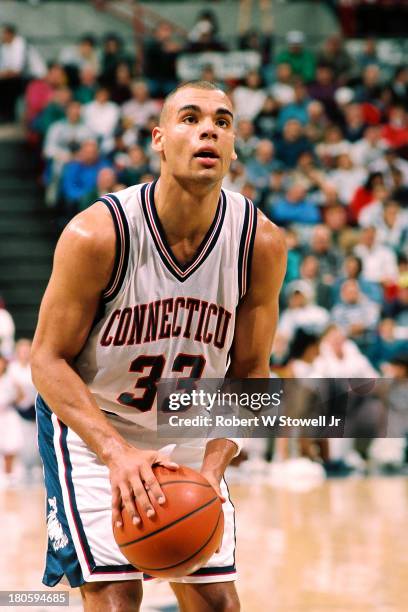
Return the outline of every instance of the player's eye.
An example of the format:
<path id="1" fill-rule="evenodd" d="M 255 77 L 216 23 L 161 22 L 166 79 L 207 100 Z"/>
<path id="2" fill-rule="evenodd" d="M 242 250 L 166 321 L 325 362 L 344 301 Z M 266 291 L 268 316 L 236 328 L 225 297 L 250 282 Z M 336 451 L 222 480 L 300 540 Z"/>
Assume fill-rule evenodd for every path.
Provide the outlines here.
<path id="1" fill-rule="evenodd" d="M 192 115 L 188 115 L 183 118 L 183 122 L 190 124 L 192 124 L 196 122 L 196 117 Z"/>
<path id="2" fill-rule="evenodd" d="M 218 119 L 216 123 L 221 127 L 229 127 L 230 124 L 228 120 L 226 119 Z"/>

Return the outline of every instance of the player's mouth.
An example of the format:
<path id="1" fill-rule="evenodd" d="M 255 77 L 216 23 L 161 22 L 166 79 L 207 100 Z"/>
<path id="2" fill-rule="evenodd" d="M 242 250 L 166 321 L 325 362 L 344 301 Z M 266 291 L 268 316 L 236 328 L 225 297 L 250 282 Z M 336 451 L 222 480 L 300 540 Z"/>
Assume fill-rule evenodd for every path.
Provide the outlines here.
<path id="1" fill-rule="evenodd" d="M 216 163 L 219 158 L 219 156 L 215 150 L 211 148 L 203 148 L 194 153 L 194 157 L 206 167 L 213 167 Z"/>

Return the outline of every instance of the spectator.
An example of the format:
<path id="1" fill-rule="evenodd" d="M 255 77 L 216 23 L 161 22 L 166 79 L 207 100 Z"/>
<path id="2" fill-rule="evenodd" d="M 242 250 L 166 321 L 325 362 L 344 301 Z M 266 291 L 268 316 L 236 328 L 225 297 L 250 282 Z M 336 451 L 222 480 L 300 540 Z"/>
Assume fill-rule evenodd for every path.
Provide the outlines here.
<path id="1" fill-rule="evenodd" d="M 117 182 L 117 177 L 115 171 L 109 167 L 103 167 L 98 172 L 95 185 L 92 191 L 87 193 L 80 199 L 79 206 L 79 210 L 84 210 L 96 201 L 100 197 L 104 195 L 119 190 L 116 188 Z M 122 184 L 120 188 L 125 188 Z"/>
<path id="2" fill-rule="evenodd" d="M 31 80 L 28 85 L 25 94 L 25 109 L 24 118 L 27 126 L 30 130 L 32 124 L 35 119 L 45 108 L 52 100 L 54 92 L 58 89 L 67 85 L 67 79 L 64 69 L 58 64 L 54 63 L 49 66 L 47 73 L 43 78 Z"/>
<path id="3" fill-rule="evenodd" d="M 394 76 L 390 85 L 392 91 L 393 97 L 393 102 L 396 104 L 400 104 L 406 108 L 408 107 L 408 70 L 405 65 L 401 65 L 395 69 Z"/>
<path id="4" fill-rule="evenodd" d="M 362 103 L 369 103 L 374 105 L 378 105 L 381 96 L 382 88 L 380 81 L 381 74 L 378 65 L 372 64 L 365 67 L 362 77 L 362 83 L 356 90 L 355 101 Z"/>
<path id="5" fill-rule="evenodd" d="M 375 368 L 380 369 L 388 362 L 390 362 L 396 357 L 401 354 L 405 354 L 408 355 L 408 338 L 400 338 L 398 335 L 398 328 L 395 322 L 392 318 L 384 318 L 379 323 L 373 345 L 369 348 L 368 355 Z"/>
<path id="6" fill-rule="evenodd" d="M 282 137 L 276 141 L 276 156 L 287 168 L 291 169 L 295 167 L 301 154 L 306 151 L 313 151 L 312 146 L 308 139 L 304 136 L 304 131 L 299 121 L 295 119 L 289 119 L 286 123 L 283 129 Z"/>
<path id="7" fill-rule="evenodd" d="M 291 67 L 294 75 L 300 76 L 306 83 L 312 81 L 315 75 L 315 57 L 313 53 L 304 47 L 305 38 L 303 32 L 297 31 L 289 31 L 286 37 L 288 48 L 279 53 L 276 59 L 276 63 L 288 63 Z"/>
<path id="8" fill-rule="evenodd" d="M 379 306 L 361 293 L 357 280 L 350 279 L 345 281 L 340 289 L 340 294 L 341 302 L 335 306 L 332 311 L 332 319 L 334 323 L 340 327 L 345 335 L 355 341 L 363 352 L 369 346 L 373 339 L 373 334 L 379 319 Z"/>
<path id="9" fill-rule="evenodd" d="M 35 468 L 41 472 L 40 461 L 37 444 L 36 435 L 37 430 L 36 425 L 35 400 L 37 392 L 32 381 L 30 363 L 31 341 L 27 339 L 20 339 L 16 344 L 15 358 L 10 364 L 8 370 L 8 374 L 16 389 L 16 393 L 19 397 L 15 404 L 16 409 L 20 417 L 20 425 L 21 431 L 24 441 L 21 451 L 21 457 L 25 474 L 25 481 L 27 485 L 32 485 L 36 478 L 34 471 Z"/>
<path id="10" fill-rule="evenodd" d="M 255 135 L 254 124 L 248 119 L 242 119 L 238 121 L 235 142 L 235 147 L 239 160 L 244 163 L 251 159 L 255 153 L 256 148 L 259 142 L 259 138 Z"/>
<path id="11" fill-rule="evenodd" d="M 286 122 L 291 119 L 295 119 L 300 122 L 303 126 L 307 124 L 309 116 L 308 115 L 308 108 L 310 100 L 307 89 L 301 81 L 297 81 L 294 86 L 294 100 L 288 104 L 282 107 L 278 117 L 278 126 L 281 131 L 284 127 Z"/>
<path id="12" fill-rule="evenodd" d="M 286 293 L 288 300 L 288 308 L 283 312 L 278 325 L 277 336 L 283 337 L 287 344 L 291 342 L 297 330 L 302 329 L 307 332 L 320 335 L 329 323 L 329 312 L 325 309 L 312 303 L 312 291 L 308 283 L 296 280 L 287 286 Z"/>
<path id="13" fill-rule="evenodd" d="M 111 100 L 117 104 L 122 105 L 130 100 L 132 96 L 131 88 L 132 84 L 132 78 L 129 66 L 126 62 L 122 62 L 117 65 L 115 72 L 113 83 L 111 89 Z"/>
<path id="14" fill-rule="evenodd" d="M 392 148 L 397 149 L 407 146 L 408 142 L 408 118 L 406 110 L 403 105 L 395 105 L 390 109 L 388 123 L 382 127 L 382 136 Z"/>
<path id="15" fill-rule="evenodd" d="M 152 171 L 149 165 L 148 159 L 142 147 L 134 145 L 128 149 L 128 159 L 124 162 L 124 167 L 119 174 L 119 178 L 120 182 L 127 186 L 129 186 L 140 183 L 143 175 Z"/>
<path id="16" fill-rule="evenodd" d="M 309 96 L 314 100 L 320 101 L 324 106 L 327 116 L 332 120 L 337 120 L 337 106 L 334 98 L 337 87 L 332 67 L 328 64 L 319 63 L 317 67 L 314 81 L 308 85 L 308 90 Z"/>
<path id="17" fill-rule="evenodd" d="M 247 161 L 246 165 L 247 179 L 259 189 L 264 189 L 268 186 L 271 173 L 281 167 L 281 164 L 274 157 L 274 148 L 272 142 L 266 139 L 262 139 L 257 145 L 254 158 Z"/>
<path id="18" fill-rule="evenodd" d="M 347 280 L 355 280 L 358 284 L 359 290 L 371 301 L 380 304 L 383 302 L 383 290 L 379 284 L 365 279 L 362 275 L 362 262 L 360 258 L 352 254 L 346 257 L 343 264 L 341 275 L 336 280 L 333 286 L 333 303 L 340 303 L 340 294 L 341 288 Z"/>
<path id="19" fill-rule="evenodd" d="M 287 62 L 280 62 L 276 68 L 276 74 L 274 82 L 270 87 L 270 91 L 274 99 L 282 106 L 291 103 L 294 99 L 293 73 L 291 64 Z"/>
<path id="20" fill-rule="evenodd" d="M 308 378 L 314 376 L 314 363 L 319 354 L 320 346 L 320 340 L 318 335 L 306 332 L 300 327 L 295 334 L 290 345 L 289 352 L 289 362 L 287 368 L 287 376 L 297 378 Z"/>
<path id="21" fill-rule="evenodd" d="M 112 151 L 114 144 L 113 136 L 119 120 L 120 112 L 118 105 L 108 99 L 110 94 L 106 88 L 101 87 L 96 91 L 95 100 L 84 107 L 83 117 L 85 125 L 96 137 L 102 152 L 106 154 Z"/>
<path id="22" fill-rule="evenodd" d="M 14 341 L 15 327 L 13 319 L 10 313 L 5 308 L 3 303 L 1 301 L 0 306 L 0 352 L 4 357 L 9 358 L 12 356 L 14 348 Z"/>
<path id="23" fill-rule="evenodd" d="M 390 167 L 390 175 L 392 183 L 392 198 L 401 203 L 402 208 L 408 208 L 408 184 L 404 184 L 404 176 L 401 170 L 395 167 Z"/>
<path id="24" fill-rule="evenodd" d="M 387 147 L 387 144 L 385 140 L 381 138 L 381 132 L 379 126 L 371 125 L 365 129 L 363 137 L 352 145 L 350 152 L 351 157 L 355 165 L 363 167 L 366 167 L 382 158 Z"/>
<path id="25" fill-rule="evenodd" d="M 237 160 L 232 162 L 228 173 L 223 182 L 223 186 L 225 189 L 229 189 L 233 191 L 237 191 L 241 193 L 243 188 L 246 183 L 246 170 L 244 165 L 239 161 Z"/>
<path id="26" fill-rule="evenodd" d="M 72 98 L 72 93 L 70 89 L 66 87 L 60 87 L 54 91 L 51 100 L 33 122 L 32 127 L 41 139 L 45 137 L 52 124 L 66 117 L 66 109 Z"/>
<path id="27" fill-rule="evenodd" d="M 250 70 L 246 76 L 244 84 L 235 88 L 232 95 L 235 111 L 238 119 L 245 118 L 253 121 L 258 114 L 259 114 L 266 100 L 266 93 L 262 86 L 260 74 L 255 70 Z"/>
<path id="28" fill-rule="evenodd" d="M 93 140 L 88 140 L 83 142 L 79 151 L 74 160 L 68 162 L 63 169 L 60 192 L 63 202 L 63 212 L 66 219 L 70 219 L 77 211 L 82 198 L 94 190 L 97 182 L 97 177 L 101 169 L 110 165 L 100 157 L 97 142 Z"/>
<path id="29" fill-rule="evenodd" d="M 299 225 L 312 225 L 320 222 L 320 213 L 318 208 L 314 202 L 307 196 L 305 188 L 302 185 L 294 184 L 288 190 L 285 197 L 274 202 L 265 210 L 273 221 L 284 226 L 295 223 Z"/>
<path id="30" fill-rule="evenodd" d="M 307 112 L 307 122 L 305 128 L 305 134 L 313 144 L 321 143 L 328 128 L 328 120 L 323 105 L 317 101 L 312 101 L 308 103 Z"/>
<path id="31" fill-rule="evenodd" d="M 364 133 L 366 126 L 365 120 L 363 114 L 361 105 L 352 103 L 345 106 L 344 111 L 344 121 L 343 132 L 347 140 L 353 143 L 361 139 Z"/>
<path id="32" fill-rule="evenodd" d="M 398 286 L 396 296 L 389 304 L 385 304 L 384 308 L 385 316 L 394 318 L 399 338 L 408 339 L 408 283 L 406 278 L 401 280 Z"/>
<path id="33" fill-rule="evenodd" d="M 345 139 L 339 126 L 334 125 L 330 125 L 325 132 L 323 142 L 319 143 L 316 148 L 317 155 L 322 163 L 327 169 L 334 168 L 338 156 L 349 153 L 350 149 L 350 143 Z"/>
<path id="34" fill-rule="evenodd" d="M 271 95 L 268 95 L 265 100 L 262 108 L 255 118 L 254 125 L 256 134 L 261 138 L 267 138 L 271 139 L 277 128 L 277 120 L 279 109 L 279 105 Z"/>
<path id="35" fill-rule="evenodd" d="M 321 189 L 325 189 L 327 177 L 324 172 L 317 167 L 314 156 L 311 152 L 307 151 L 300 155 L 295 169 L 291 174 L 292 180 L 297 184 L 301 184 L 309 192 Z"/>
<path id="36" fill-rule="evenodd" d="M 323 214 L 324 223 L 331 232 L 332 240 L 335 249 L 337 249 L 342 255 L 351 252 L 358 240 L 358 231 L 350 227 L 348 221 L 347 208 L 339 203 L 337 202 L 324 207 Z"/>
<path id="37" fill-rule="evenodd" d="M 208 51 L 226 51 L 226 46 L 218 37 L 218 24 L 216 16 L 213 12 L 205 9 L 198 16 L 196 22 L 188 36 L 189 42 L 186 50 L 192 53 L 198 53 Z"/>
<path id="38" fill-rule="evenodd" d="M 144 42 L 143 56 L 144 62 L 143 69 L 143 73 L 147 81 L 153 97 L 163 97 L 169 93 L 177 84 L 176 69 L 176 60 L 182 46 L 176 41 L 173 31 L 169 23 L 165 22 L 161 22 L 154 31 L 152 38 L 148 39 Z"/>
<path id="39" fill-rule="evenodd" d="M 319 260 L 321 277 L 324 283 L 333 284 L 334 280 L 337 275 L 339 266 L 339 255 L 336 249 L 333 248 L 332 239 L 332 235 L 330 229 L 324 225 L 316 225 L 312 231 L 308 253 L 315 256 Z"/>
<path id="40" fill-rule="evenodd" d="M 67 67 L 67 69 L 73 70 L 76 76 L 84 66 L 90 66 L 98 76 L 100 72 L 100 63 L 98 53 L 96 47 L 96 38 L 91 34 L 86 34 L 81 36 L 77 44 L 73 46 L 64 47 L 61 51 L 59 59 L 60 63 Z"/>
<path id="41" fill-rule="evenodd" d="M 299 278 L 300 265 L 302 260 L 302 253 L 301 251 L 298 233 L 292 228 L 287 228 L 285 231 L 286 244 L 287 250 L 287 270 L 284 283 L 285 287 L 294 280 Z"/>
<path id="42" fill-rule="evenodd" d="M 394 148 L 388 148 L 384 150 L 384 155 L 376 161 L 372 163 L 371 167 L 372 171 L 383 173 L 384 183 L 391 188 L 393 187 L 394 174 L 395 170 L 399 170 L 402 175 L 401 184 L 407 186 L 408 186 L 408 161 L 402 158 Z"/>
<path id="43" fill-rule="evenodd" d="M 239 37 L 238 46 L 240 50 L 252 50 L 258 52 L 261 56 L 263 66 L 268 65 L 271 59 L 273 43 L 273 38 L 270 32 L 262 33 L 255 29 L 250 29 L 245 32 Z"/>
<path id="44" fill-rule="evenodd" d="M 0 53 L 0 86 L 1 90 L 0 103 L 0 121 L 14 121 L 15 117 L 15 108 L 17 100 L 23 92 L 24 79 L 24 70 L 26 61 L 27 45 L 25 40 L 19 35 L 15 26 L 11 24 L 6 24 L 2 26 Z"/>
<path id="45" fill-rule="evenodd" d="M 381 67 L 381 62 L 378 56 L 377 49 L 377 42 L 375 38 L 369 37 L 363 41 L 363 48 L 361 53 L 356 56 L 357 65 L 359 72 L 362 72 L 367 66 L 374 65 Z"/>
<path id="46" fill-rule="evenodd" d="M 132 99 L 125 103 L 122 108 L 122 116 L 125 120 L 129 120 L 134 125 L 138 128 L 140 128 L 145 125 L 150 116 L 158 114 L 160 110 L 160 106 L 158 102 L 150 98 L 147 85 L 143 80 L 133 81 L 131 90 L 132 94 Z"/>
<path id="47" fill-rule="evenodd" d="M 332 296 L 332 287 L 321 280 L 319 260 L 313 255 L 306 255 L 301 263 L 299 276 L 300 280 L 308 283 L 312 291 L 313 302 L 329 311 L 333 305 Z"/>
<path id="48" fill-rule="evenodd" d="M 82 104 L 87 104 L 93 101 L 95 97 L 96 92 L 98 88 L 97 79 L 97 75 L 94 68 L 90 65 L 84 65 L 81 69 L 79 75 L 79 84 L 74 91 L 74 99 Z"/>
<path id="49" fill-rule="evenodd" d="M 375 200 L 376 188 L 384 188 L 384 181 L 381 172 L 371 172 L 368 176 L 365 184 L 357 188 L 351 200 L 349 208 L 351 221 L 357 222 L 361 213 L 364 208 Z"/>
<path id="50" fill-rule="evenodd" d="M 396 256 L 392 250 L 386 246 L 382 245 L 377 242 L 377 232 L 375 227 L 371 226 L 367 226 L 362 230 L 359 243 L 355 248 L 354 253 L 363 261 L 363 269 L 362 274 L 365 279 L 374 282 L 379 283 L 385 286 L 394 284 L 398 278 L 398 269 Z"/>
<path id="51" fill-rule="evenodd" d="M 104 36 L 101 63 L 101 83 L 110 89 L 112 89 L 117 79 L 117 69 L 120 64 L 124 64 L 127 65 L 126 60 L 126 56 L 123 50 L 123 42 L 120 36 L 115 33 L 109 33 Z"/>
<path id="52" fill-rule="evenodd" d="M 337 325 L 330 325 L 323 335 L 320 344 L 320 353 L 313 365 L 313 373 L 315 377 L 322 378 L 377 378 L 378 374 L 369 361 L 362 353 L 354 342 L 346 337 L 343 331 Z"/>
<path id="53" fill-rule="evenodd" d="M 4 472 L 4 481 L 0 483 L 6 487 L 13 486 L 16 482 L 16 478 L 14 473 L 15 459 L 23 444 L 23 441 L 19 418 L 13 406 L 15 402 L 20 400 L 21 396 L 21 391 L 17 391 L 14 383 L 7 371 L 7 361 L 5 357 L 0 354 L 0 431 L 3 433 L 0 437 L 0 457 L 3 457 L 4 463 L 3 468 Z"/>
<path id="54" fill-rule="evenodd" d="M 340 202 L 345 205 L 349 205 L 358 187 L 362 185 L 365 182 L 367 174 L 365 169 L 361 167 L 355 167 L 350 156 L 346 152 L 337 157 L 336 164 L 336 169 L 329 173 L 329 180 L 336 189 Z"/>
<path id="55" fill-rule="evenodd" d="M 43 150 L 43 154 L 47 162 L 47 186 L 46 201 L 48 205 L 54 206 L 57 200 L 59 182 L 63 166 L 74 157 L 83 142 L 92 138 L 92 132 L 84 124 L 81 118 L 81 106 L 77 101 L 73 101 L 68 104 L 66 118 L 60 120 L 54 123 L 50 128 L 47 134 Z"/>
<path id="56" fill-rule="evenodd" d="M 318 64 L 325 64 L 331 67 L 336 81 L 342 85 L 347 82 L 351 72 L 353 62 L 349 54 L 345 48 L 341 37 L 337 34 L 333 34 L 326 39 L 318 56 Z"/>
<path id="57" fill-rule="evenodd" d="M 377 242 L 393 249 L 395 253 L 404 252 L 408 247 L 408 211 L 402 210 L 398 202 L 392 199 L 387 199 L 383 202 L 379 202 L 371 204 L 364 209 L 360 216 L 360 225 L 364 227 L 372 225 L 376 227 L 377 231 Z"/>

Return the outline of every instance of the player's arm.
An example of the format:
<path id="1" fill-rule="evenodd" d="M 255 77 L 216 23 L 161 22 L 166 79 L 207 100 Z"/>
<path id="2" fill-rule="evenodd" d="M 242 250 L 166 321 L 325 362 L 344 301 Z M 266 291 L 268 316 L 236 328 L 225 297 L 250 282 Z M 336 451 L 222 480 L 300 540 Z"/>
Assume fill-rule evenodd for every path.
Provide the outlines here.
<path id="1" fill-rule="evenodd" d="M 258 221 L 252 260 L 250 288 L 238 308 L 230 366 L 228 373 L 228 378 L 269 378 L 269 363 L 274 335 L 277 327 L 279 312 L 279 296 L 286 270 L 286 247 L 283 234 L 279 228 L 268 220 L 262 213 L 258 212 Z M 229 439 L 216 439 L 207 444 L 202 470 L 212 483 L 219 482 L 227 466 L 236 453 L 237 445 Z"/>
<path id="2" fill-rule="evenodd" d="M 58 418 L 79 435 L 109 469 L 113 496 L 113 520 L 120 523 L 120 510 L 122 501 L 132 517 L 138 518 L 133 496 L 137 499 L 138 505 L 149 515 L 153 509 L 143 483 L 149 487 L 149 496 L 158 500 L 164 496 L 151 468 L 152 463 L 158 462 L 169 466 L 174 465 L 154 451 L 143 451 L 130 446 L 109 422 L 96 403 L 88 388 L 75 370 L 74 360 L 84 346 L 92 326 L 104 288 L 108 285 L 112 273 L 115 256 L 115 231 L 109 211 L 102 203 L 97 203 L 76 217 L 65 229 L 56 248 L 52 274 L 41 305 L 38 324 L 33 343 L 31 360 L 33 380 L 39 392 Z"/>

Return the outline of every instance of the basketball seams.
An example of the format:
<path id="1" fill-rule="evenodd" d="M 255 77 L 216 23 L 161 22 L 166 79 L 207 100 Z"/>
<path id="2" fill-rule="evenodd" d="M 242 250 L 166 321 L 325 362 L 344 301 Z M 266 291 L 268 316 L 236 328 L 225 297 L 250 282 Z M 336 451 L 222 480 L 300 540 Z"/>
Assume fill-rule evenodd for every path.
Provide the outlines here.
<path id="1" fill-rule="evenodd" d="M 124 548 L 126 547 L 147 539 L 164 531 L 170 528 L 188 518 L 199 512 L 212 504 L 220 498 L 216 496 L 201 506 L 197 508 L 177 519 L 165 526 L 161 527 L 152 533 L 144 535 L 139 538 L 130 541 L 124 544 L 120 544 L 118 548 Z"/>
<path id="2" fill-rule="evenodd" d="M 159 483 L 161 487 L 172 484 L 193 484 L 197 486 L 201 486 L 207 488 L 211 488 L 213 487 L 209 484 L 201 483 L 196 481 L 190 480 L 172 480 L 174 481 L 159 482 Z"/>

